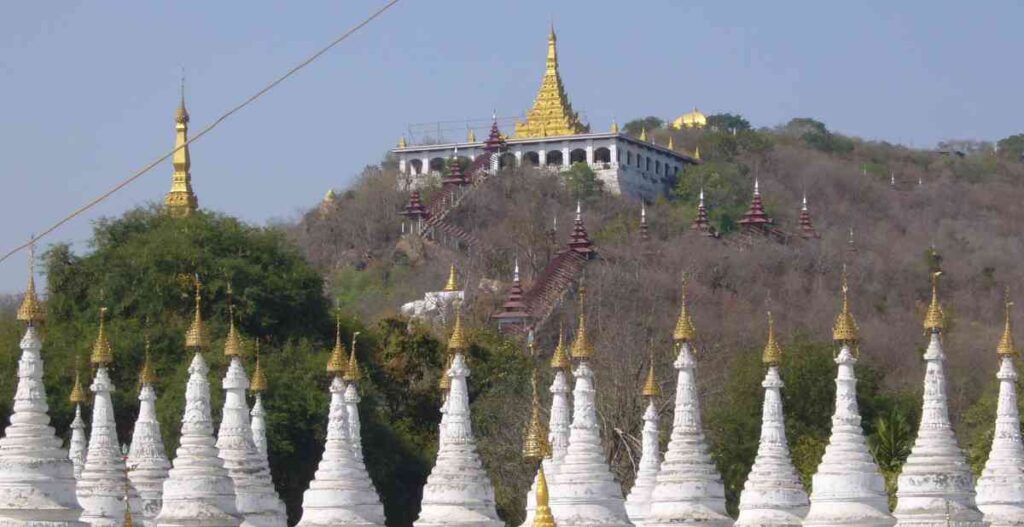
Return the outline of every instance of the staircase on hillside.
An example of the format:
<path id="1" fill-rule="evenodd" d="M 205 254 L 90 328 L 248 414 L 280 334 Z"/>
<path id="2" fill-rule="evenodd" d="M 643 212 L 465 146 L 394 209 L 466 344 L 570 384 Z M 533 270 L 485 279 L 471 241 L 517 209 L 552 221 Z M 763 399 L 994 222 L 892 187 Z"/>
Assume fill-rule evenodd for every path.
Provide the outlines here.
<path id="1" fill-rule="evenodd" d="M 560 303 L 565 294 L 577 281 L 580 277 L 587 260 L 585 256 L 573 250 L 569 249 L 560 252 L 550 261 L 544 270 L 525 293 L 524 298 L 533 319 L 532 327 L 539 327 Z"/>

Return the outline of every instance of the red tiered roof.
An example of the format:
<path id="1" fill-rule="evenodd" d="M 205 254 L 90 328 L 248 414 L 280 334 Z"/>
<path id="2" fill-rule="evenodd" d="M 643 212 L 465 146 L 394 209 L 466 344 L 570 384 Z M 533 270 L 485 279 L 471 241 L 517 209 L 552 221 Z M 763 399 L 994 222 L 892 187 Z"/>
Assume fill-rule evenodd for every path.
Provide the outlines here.
<path id="1" fill-rule="evenodd" d="M 530 316 L 529 310 L 523 299 L 524 293 L 521 284 L 519 272 L 518 262 L 516 262 L 512 284 L 508 291 L 507 298 L 503 304 L 501 310 L 492 317 L 499 320 L 499 327 L 509 325 L 523 325 Z"/>
<path id="2" fill-rule="evenodd" d="M 799 217 L 800 236 L 805 239 L 816 239 L 820 237 L 813 225 L 810 214 L 808 209 L 806 195 L 803 199 Z"/>
<path id="3" fill-rule="evenodd" d="M 570 249 L 589 259 L 595 254 L 590 240 L 582 219 L 580 203 L 578 201 L 573 230 L 568 245 Z"/>
<path id="4" fill-rule="evenodd" d="M 409 201 L 400 214 L 414 220 L 427 217 L 428 213 L 426 209 L 422 204 L 420 194 L 418 190 L 415 190 L 410 193 Z"/>
<path id="5" fill-rule="evenodd" d="M 446 186 L 451 185 L 461 186 L 469 183 L 468 179 L 464 176 L 460 162 L 456 151 L 455 153 L 448 163 L 448 173 L 442 180 L 442 184 Z"/>
<path id="6" fill-rule="evenodd" d="M 699 196 L 699 200 L 696 218 L 691 226 L 691 229 L 699 231 L 709 236 L 713 234 L 713 229 L 711 226 L 704 200 L 704 192 L 702 188 Z"/>
<path id="7" fill-rule="evenodd" d="M 488 137 L 485 143 L 485 150 L 490 151 L 498 151 L 504 149 L 505 145 L 505 141 L 498 127 L 496 115 L 492 115 L 492 126 Z"/>
<path id="8" fill-rule="evenodd" d="M 744 215 L 738 222 L 741 227 L 746 231 L 761 234 L 768 234 L 771 227 L 774 223 L 773 219 L 768 216 L 764 210 L 757 180 L 755 180 L 754 193 L 750 207 Z"/>

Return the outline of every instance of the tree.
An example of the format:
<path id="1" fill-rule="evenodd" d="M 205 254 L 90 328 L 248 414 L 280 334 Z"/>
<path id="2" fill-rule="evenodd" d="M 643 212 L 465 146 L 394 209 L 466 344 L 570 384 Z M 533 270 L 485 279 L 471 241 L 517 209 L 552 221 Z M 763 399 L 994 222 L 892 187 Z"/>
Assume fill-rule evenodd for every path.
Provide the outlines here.
<path id="1" fill-rule="evenodd" d="M 623 128 L 626 133 L 631 135 L 638 136 L 640 135 L 643 129 L 645 129 L 649 132 L 660 128 L 664 125 L 664 121 L 658 117 L 650 116 L 632 120 L 626 123 Z"/>
<path id="2" fill-rule="evenodd" d="M 997 142 L 997 150 L 999 155 L 1004 158 L 1016 161 L 1024 161 L 1024 134 L 1015 134 L 1002 139 Z"/>
<path id="3" fill-rule="evenodd" d="M 910 454 L 914 438 L 907 418 L 898 407 L 894 407 L 886 414 L 875 418 L 875 432 L 869 439 L 871 452 L 879 466 L 884 477 L 891 507 L 895 507 L 896 499 L 897 480 L 903 465 Z"/>
<path id="4" fill-rule="evenodd" d="M 586 200 L 595 196 L 603 192 L 604 182 L 597 178 L 596 174 L 587 163 L 582 162 L 578 162 L 571 165 L 570 169 L 562 172 L 567 187 L 575 199 L 582 200 Z"/>
<path id="5" fill-rule="evenodd" d="M 728 132 L 737 131 L 745 131 L 751 129 L 751 125 L 745 118 L 738 114 L 724 113 L 719 114 L 715 114 L 707 116 L 707 127 L 713 130 Z"/>

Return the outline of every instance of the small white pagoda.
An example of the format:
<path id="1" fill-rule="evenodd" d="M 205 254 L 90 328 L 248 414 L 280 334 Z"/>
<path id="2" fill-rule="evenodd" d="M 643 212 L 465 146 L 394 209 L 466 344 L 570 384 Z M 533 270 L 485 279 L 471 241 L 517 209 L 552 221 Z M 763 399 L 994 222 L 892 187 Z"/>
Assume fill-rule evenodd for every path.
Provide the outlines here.
<path id="1" fill-rule="evenodd" d="M 643 415 L 642 446 L 641 456 L 637 469 L 635 482 L 626 500 L 625 506 L 630 519 L 636 526 L 642 526 L 650 510 L 650 500 L 661 464 L 661 457 L 659 434 L 659 414 L 657 406 L 657 398 L 661 396 L 661 390 L 655 375 L 654 357 L 652 352 L 647 378 L 642 390 L 642 395 L 647 398 L 647 405 Z"/>
<path id="2" fill-rule="evenodd" d="M 79 371 L 76 369 L 74 382 L 72 390 L 69 396 L 69 402 L 75 405 L 75 416 L 71 424 L 71 437 L 69 443 L 69 458 L 72 462 L 74 466 L 74 475 L 76 479 L 79 478 L 85 463 L 86 453 L 88 446 L 88 441 L 86 433 L 86 425 L 82 415 L 82 405 L 88 401 L 81 383 Z"/>
<path id="3" fill-rule="evenodd" d="M 140 392 L 138 397 L 140 404 L 127 460 L 128 478 L 139 495 L 141 507 L 135 509 L 135 515 L 141 519 L 144 527 L 153 527 L 155 518 L 162 508 L 163 485 L 168 475 L 171 464 L 167 457 L 156 412 L 156 392 L 155 385 L 157 378 L 151 359 L 149 344 L 147 340 L 145 359 L 139 375 Z"/>

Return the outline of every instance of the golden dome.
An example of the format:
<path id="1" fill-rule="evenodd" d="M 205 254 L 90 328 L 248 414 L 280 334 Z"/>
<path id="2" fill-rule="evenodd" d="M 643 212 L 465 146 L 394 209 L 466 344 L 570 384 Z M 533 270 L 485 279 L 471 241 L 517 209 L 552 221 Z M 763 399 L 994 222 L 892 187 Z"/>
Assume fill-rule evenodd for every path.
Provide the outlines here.
<path id="1" fill-rule="evenodd" d="M 924 329 L 929 331 L 940 332 L 945 329 L 944 312 L 938 298 L 938 281 L 942 271 L 932 272 L 932 298 L 924 322 Z"/>
<path id="2" fill-rule="evenodd" d="M 550 363 L 551 368 L 567 370 L 571 368 L 571 360 L 565 345 L 564 332 L 564 328 L 560 326 L 559 331 L 559 338 L 558 343 L 553 353 Z"/>
<path id="3" fill-rule="evenodd" d="M 341 338 L 341 331 L 340 316 L 336 316 L 336 338 L 335 345 L 330 355 L 326 368 L 327 372 L 335 376 L 343 375 L 346 367 L 345 361 L 345 357 L 347 353 Z"/>
<path id="4" fill-rule="evenodd" d="M 1017 355 L 1017 351 L 1014 338 L 1012 331 L 1011 310 L 1013 303 L 1009 300 L 1007 291 L 1007 298 L 1005 304 L 1005 320 L 1004 331 L 998 344 L 997 349 L 997 354 L 1002 357 L 1014 356 Z"/>
<path id="5" fill-rule="evenodd" d="M 833 331 L 833 340 L 838 343 L 852 344 L 858 341 L 859 337 L 859 332 L 857 324 L 850 310 L 848 295 L 849 288 L 848 283 L 848 276 L 844 267 L 842 278 L 841 292 L 842 298 L 842 306 L 840 314 L 837 316 Z"/>
<path id="6" fill-rule="evenodd" d="M 87 402 L 87 398 L 80 380 L 80 375 L 78 370 L 76 367 L 74 384 L 69 396 L 69 401 L 74 404 L 83 404 Z"/>
<path id="7" fill-rule="evenodd" d="M 763 352 L 763 363 L 768 366 L 780 366 L 782 359 L 782 350 L 777 341 L 775 335 L 773 319 L 771 312 L 768 312 L 768 333 L 767 342 Z"/>
<path id="8" fill-rule="evenodd" d="M 344 373 L 343 380 L 347 382 L 358 383 L 362 378 L 362 374 L 357 361 L 356 350 L 356 343 L 359 332 L 354 332 L 352 337 L 351 348 L 347 367 Z"/>
<path id="9" fill-rule="evenodd" d="M 689 128 L 701 128 L 705 127 L 707 123 L 707 116 L 694 107 L 693 111 L 681 115 L 672 122 L 672 127 L 676 129 Z"/>
<path id="10" fill-rule="evenodd" d="M 255 340 L 255 366 L 249 388 L 250 392 L 255 393 L 261 393 L 267 390 L 267 380 L 264 372 L 261 366 L 260 356 L 259 341 Z"/>
<path id="11" fill-rule="evenodd" d="M 686 296 L 686 282 L 684 277 L 682 281 L 681 294 L 681 305 L 679 315 L 674 329 L 673 338 L 676 343 L 691 342 L 695 339 L 696 335 L 695 327 L 688 311 Z"/>
<path id="12" fill-rule="evenodd" d="M 551 448 L 547 436 L 547 431 L 541 416 L 541 412 L 538 387 L 538 371 L 534 369 L 531 381 L 532 387 L 532 393 L 531 414 L 526 431 L 523 450 L 523 455 L 526 460 L 531 461 L 540 461 L 551 454 Z"/>
<path id="13" fill-rule="evenodd" d="M 96 339 L 94 343 L 90 360 L 93 365 L 100 366 L 106 366 L 112 363 L 112 351 L 111 346 L 107 338 L 105 328 L 105 316 L 107 309 L 106 307 L 100 307 L 99 327 Z"/>

